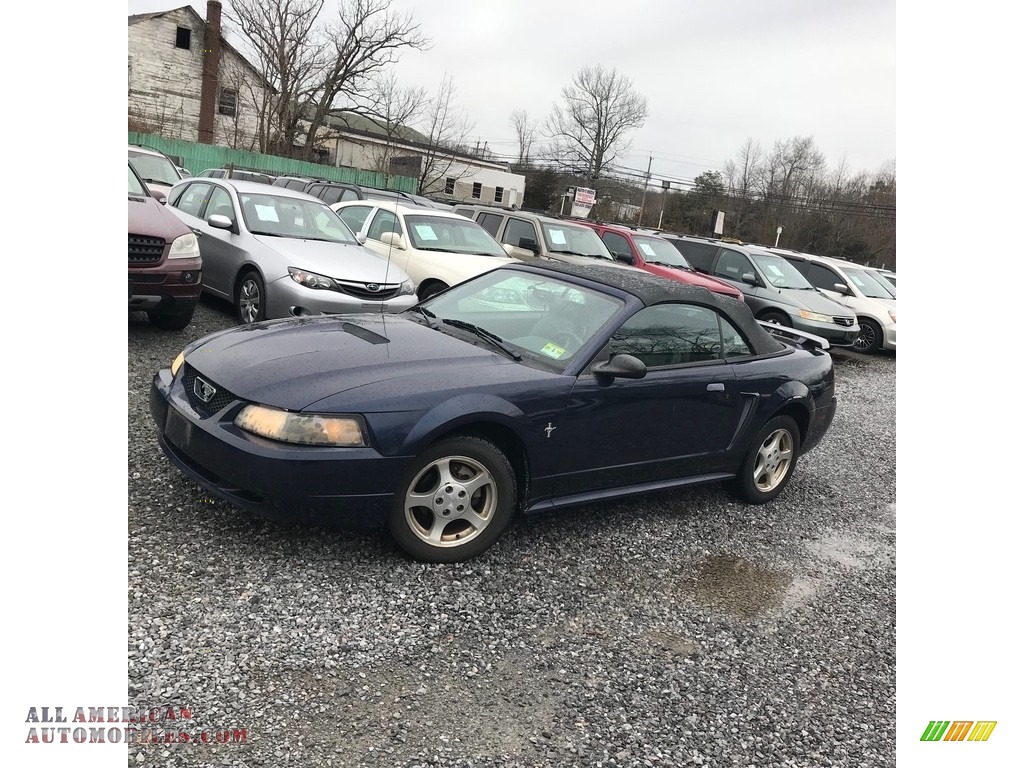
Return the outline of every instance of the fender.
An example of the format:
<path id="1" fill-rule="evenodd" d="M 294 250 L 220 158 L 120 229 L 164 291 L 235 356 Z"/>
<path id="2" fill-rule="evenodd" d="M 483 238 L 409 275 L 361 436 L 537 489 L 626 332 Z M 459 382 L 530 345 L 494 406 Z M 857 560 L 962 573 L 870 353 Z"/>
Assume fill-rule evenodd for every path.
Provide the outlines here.
<path id="1" fill-rule="evenodd" d="M 521 409 L 504 399 L 494 395 L 479 393 L 466 393 L 451 398 L 427 411 L 409 432 L 401 446 L 400 453 L 407 455 L 414 455 L 419 453 L 439 436 L 463 424 L 477 423 L 490 421 L 507 427 L 525 442 L 521 427 L 529 421 Z"/>

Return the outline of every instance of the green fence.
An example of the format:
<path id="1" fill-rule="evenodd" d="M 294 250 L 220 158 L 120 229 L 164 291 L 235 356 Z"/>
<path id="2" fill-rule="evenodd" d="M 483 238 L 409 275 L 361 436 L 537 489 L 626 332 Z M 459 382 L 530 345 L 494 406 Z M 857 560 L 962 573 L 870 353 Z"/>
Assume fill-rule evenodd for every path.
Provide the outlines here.
<path id="1" fill-rule="evenodd" d="M 150 147 L 181 160 L 181 165 L 191 173 L 196 174 L 208 168 L 221 168 L 233 164 L 236 168 L 261 171 L 274 175 L 308 176 L 378 188 L 388 188 L 416 194 L 417 190 L 417 179 L 404 176 L 387 176 L 378 172 L 345 167 L 337 167 L 217 146 L 165 138 L 157 135 L 128 131 L 128 143 Z"/>

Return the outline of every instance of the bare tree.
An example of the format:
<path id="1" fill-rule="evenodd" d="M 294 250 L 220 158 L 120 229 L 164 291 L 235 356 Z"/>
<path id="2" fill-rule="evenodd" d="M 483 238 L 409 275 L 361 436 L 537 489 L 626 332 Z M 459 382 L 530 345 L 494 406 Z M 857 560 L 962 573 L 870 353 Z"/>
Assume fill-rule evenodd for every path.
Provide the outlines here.
<path id="1" fill-rule="evenodd" d="M 395 76 L 391 74 L 375 83 L 372 98 L 374 120 L 380 128 L 385 141 L 384 145 L 376 145 L 372 151 L 374 168 L 380 173 L 391 174 L 393 161 L 397 153 L 396 143 L 403 138 L 402 133 L 410 124 L 416 122 L 423 110 L 426 99 L 425 89 L 410 87 L 404 88 L 399 86 Z"/>
<path id="2" fill-rule="evenodd" d="M 635 91 L 630 80 L 619 74 L 615 69 L 605 70 L 600 64 L 595 67 L 585 67 L 574 76 L 571 85 L 562 88 L 563 105 L 555 105 L 545 124 L 545 131 L 552 140 L 551 159 L 574 175 L 596 180 L 616 158 L 617 154 L 628 149 L 628 132 L 643 126 L 648 114 L 647 98 Z"/>
<path id="3" fill-rule="evenodd" d="M 520 109 L 512 112 L 510 122 L 515 132 L 518 145 L 518 159 L 516 165 L 525 166 L 530 164 L 532 147 L 536 139 L 537 129 L 536 121 L 529 119 L 526 111 Z"/>
<path id="4" fill-rule="evenodd" d="M 425 117 L 421 130 L 427 138 L 428 148 L 424 151 L 419 180 L 419 189 L 422 194 L 443 190 L 446 178 L 460 179 L 468 173 L 468 166 L 457 161 L 453 153 L 459 151 L 465 151 L 472 125 L 465 113 L 456 101 L 456 89 L 451 75 L 446 73 L 439 86 L 436 94 L 426 106 Z"/>
<path id="5" fill-rule="evenodd" d="M 391 11 L 391 0 L 339 0 L 337 21 L 326 26 L 320 19 L 325 0 L 232 0 L 233 11 L 227 17 L 246 40 L 256 60 L 276 93 L 270 101 L 265 130 L 266 148 L 281 154 L 296 154 L 294 147 L 300 144 L 299 156 L 312 158 L 331 110 L 342 107 L 361 114 L 370 114 L 372 105 L 368 97 L 373 91 L 373 84 L 398 57 L 398 53 L 405 48 L 424 49 L 428 44 L 410 14 L 401 15 Z"/>

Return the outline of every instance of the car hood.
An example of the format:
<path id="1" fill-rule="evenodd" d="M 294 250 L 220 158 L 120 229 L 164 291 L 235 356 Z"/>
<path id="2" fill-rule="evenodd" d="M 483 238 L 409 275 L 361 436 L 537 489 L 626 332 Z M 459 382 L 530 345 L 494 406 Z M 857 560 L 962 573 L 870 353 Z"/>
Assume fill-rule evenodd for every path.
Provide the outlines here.
<path id="1" fill-rule="evenodd" d="M 128 196 L 128 234 L 161 238 L 169 242 L 180 236 L 190 232 L 189 228 L 163 205 L 154 198 L 149 196 Z"/>
<path id="2" fill-rule="evenodd" d="M 344 281 L 388 283 L 401 283 L 408 278 L 405 272 L 396 264 L 361 245 L 259 235 L 253 235 L 254 239 L 266 247 L 284 256 L 292 266 Z"/>
<path id="3" fill-rule="evenodd" d="M 770 287 L 765 290 L 765 296 L 770 297 L 774 294 L 778 294 L 782 303 L 786 303 L 799 309 L 803 309 L 818 313 L 841 317 L 851 317 L 852 313 L 848 308 L 815 289 L 806 290 L 796 289 L 781 289 Z"/>
<path id="4" fill-rule="evenodd" d="M 450 391 L 470 383 L 490 379 L 496 366 L 510 366 L 529 371 L 500 354 L 399 316 L 358 314 L 278 320 L 237 327 L 198 342 L 186 353 L 186 362 L 217 387 L 225 388 L 239 398 L 297 412 L 339 393 L 366 387 L 361 398 L 346 400 L 349 408 L 372 401 L 387 405 L 387 411 L 402 408 L 393 401 L 398 396 L 427 392 L 432 388 Z"/>
<path id="5" fill-rule="evenodd" d="M 696 271 L 647 263 L 651 273 L 671 279 L 706 288 L 710 291 L 743 300 L 743 294 L 738 289 L 723 281 L 700 273 Z"/>

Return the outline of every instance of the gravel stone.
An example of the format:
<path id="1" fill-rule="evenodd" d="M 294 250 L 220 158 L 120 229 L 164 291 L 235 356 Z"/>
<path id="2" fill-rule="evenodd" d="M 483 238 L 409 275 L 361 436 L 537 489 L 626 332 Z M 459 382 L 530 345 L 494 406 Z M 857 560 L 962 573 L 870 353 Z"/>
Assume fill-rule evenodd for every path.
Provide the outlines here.
<path id="1" fill-rule="evenodd" d="M 517 519 L 493 549 L 474 561 L 453 566 L 410 562 L 382 533 L 353 533 L 257 520 L 188 482 L 161 454 L 148 408 L 149 380 L 192 339 L 235 324 L 230 306 L 204 297 L 188 329 L 170 333 L 151 326 L 143 314 L 129 314 L 129 552 L 129 706 L 188 706 L 194 711 L 189 730 L 247 730 L 246 743 L 140 744 L 129 747 L 129 763 L 168 765 L 507 768 L 633 766 L 895 766 L 895 356 L 835 351 L 839 406 L 832 429 L 816 449 L 800 459 L 795 477 L 780 497 L 761 507 L 744 506 L 713 485 Z"/>

